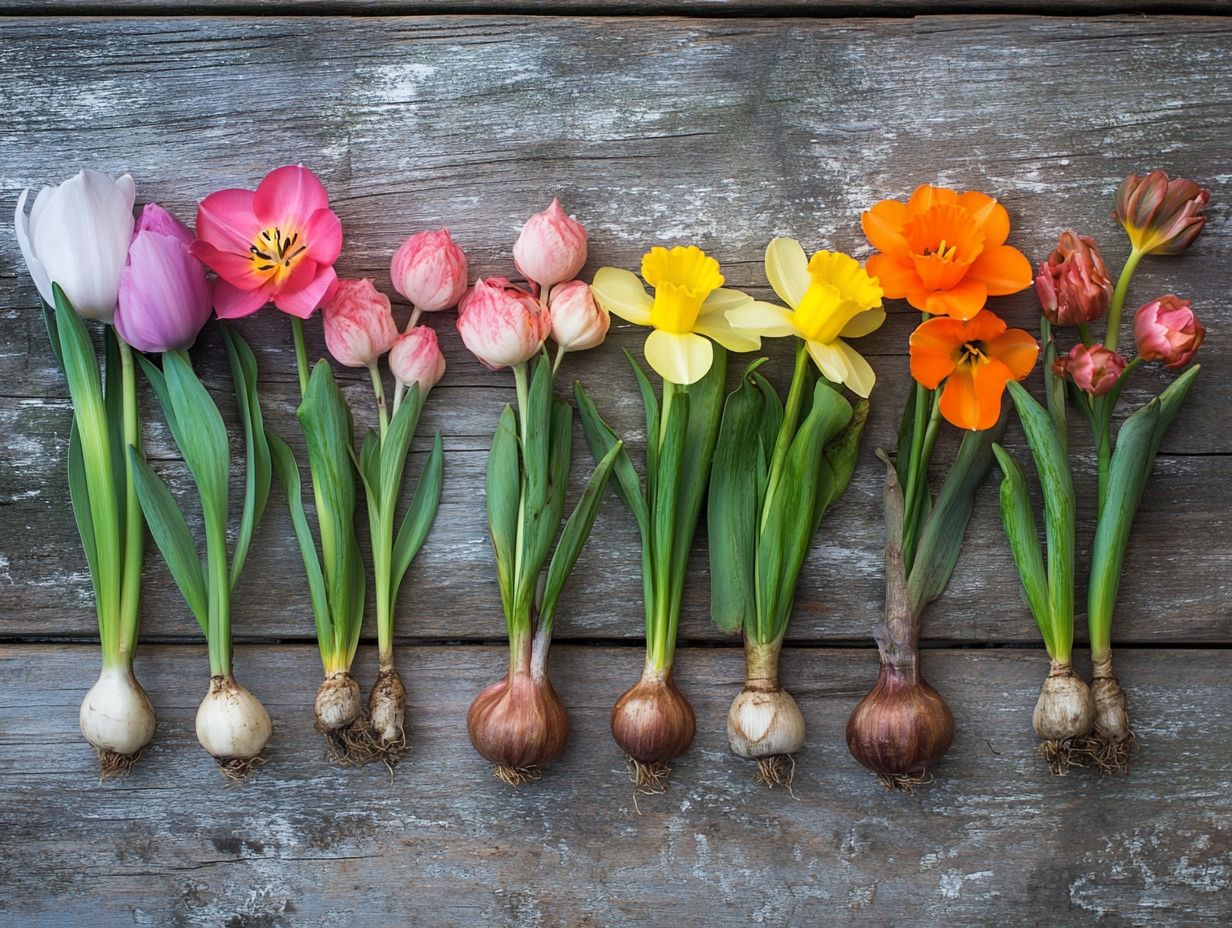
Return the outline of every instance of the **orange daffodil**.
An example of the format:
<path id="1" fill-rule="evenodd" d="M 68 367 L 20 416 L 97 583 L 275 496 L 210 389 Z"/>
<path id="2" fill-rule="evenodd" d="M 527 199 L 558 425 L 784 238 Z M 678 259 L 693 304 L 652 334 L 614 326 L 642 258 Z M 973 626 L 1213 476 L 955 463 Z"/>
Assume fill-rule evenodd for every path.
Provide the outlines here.
<path id="1" fill-rule="evenodd" d="M 798 240 L 776 237 L 766 249 L 766 274 L 775 292 L 790 306 L 789 310 L 774 304 L 752 301 L 728 311 L 728 320 L 735 328 L 768 337 L 795 335 L 803 339 L 812 358 L 827 379 L 847 386 L 860 397 L 868 398 L 876 379 L 870 364 L 843 339 L 865 336 L 880 327 L 886 317 L 881 305 L 883 290 L 855 259 L 838 252 L 819 251 L 809 260 Z"/>
<path id="2" fill-rule="evenodd" d="M 725 280 L 717 261 L 695 246 L 655 247 L 643 256 L 641 276 L 654 292 L 652 297 L 633 273 L 610 266 L 597 270 L 590 289 L 601 308 L 633 324 L 652 328 L 643 348 L 647 362 L 665 380 L 681 385 L 696 383 L 709 371 L 713 360 L 713 347 L 709 339 L 734 352 L 747 352 L 761 347 L 758 335 L 734 329 L 727 319 L 729 311 L 756 303 L 752 297 L 740 291 L 723 287 Z"/>
<path id="3" fill-rule="evenodd" d="M 907 202 L 881 200 L 861 216 L 865 235 L 878 252 L 867 261 L 868 272 L 878 278 L 887 298 L 905 298 L 913 307 L 933 315 L 947 315 L 962 320 L 970 319 L 982 310 L 988 297 L 1015 293 L 1031 285 L 1034 272 L 1024 254 L 1005 243 L 1011 228 L 1007 212 L 995 199 L 974 191 L 961 193 L 928 185 L 918 187 Z"/>

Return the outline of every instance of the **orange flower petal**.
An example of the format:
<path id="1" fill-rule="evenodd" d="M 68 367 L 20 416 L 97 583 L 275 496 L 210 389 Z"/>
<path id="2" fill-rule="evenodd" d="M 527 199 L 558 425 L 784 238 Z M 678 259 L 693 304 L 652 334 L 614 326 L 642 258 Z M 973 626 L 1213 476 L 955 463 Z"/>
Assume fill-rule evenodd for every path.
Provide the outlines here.
<path id="1" fill-rule="evenodd" d="M 1004 364 L 1014 379 L 1021 381 L 1029 374 L 1036 362 L 1039 352 L 1039 346 L 1036 340 L 1023 329 L 1008 329 L 998 336 L 985 342 L 986 350 L 989 356 Z"/>
<path id="2" fill-rule="evenodd" d="M 963 279 L 957 286 L 947 290 L 931 292 L 927 297 L 922 310 L 934 315 L 947 315 L 959 320 L 967 320 L 979 314 L 986 301 L 988 293 L 984 283 L 968 278 Z"/>
<path id="3" fill-rule="evenodd" d="M 905 204 L 892 200 L 882 200 L 861 215 L 861 223 L 865 234 L 869 241 L 877 251 L 904 260 L 908 258 L 910 250 L 901 230 L 911 216 Z"/>
<path id="4" fill-rule="evenodd" d="M 887 299 L 902 299 L 913 289 L 920 287 L 920 281 L 912 264 L 901 264 L 887 254 L 875 254 L 866 261 L 866 272 L 877 279 Z"/>
<path id="5" fill-rule="evenodd" d="M 958 198 L 954 191 L 925 184 L 916 188 L 907 204 L 907 209 L 912 213 L 918 213 L 926 211 L 935 205 L 956 203 Z"/>
<path id="6" fill-rule="evenodd" d="M 947 421 L 959 428 L 970 430 L 985 430 L 994 426 L 1000 415 L 1002 394 L 1010 377 L 1009 369 L 998 360 L 991 360 L 986 363 L 964 364 L 959 366 L 947 380 L 941 396 L 940 411 Z"/>
<path id="7" fill-rule="evenodd" d="M 988 342 L 996 339 L 1006 331 L 1006 323 L 1001 318 L 991 311 L 985 310 L 965 322 L 963 333 L 963 340 Z"/>
<path id="8" fill-rule="evenodd" d="M 965 325 L 960 321 L 946 317 L 939 317 L 922 322 L 911 335 L 909 345 L 911 373 L 916 380 L 930 390 L 955 371 L 955 360 L 958 348 L 965 340 Z"/>
<path id="9" fill-rule="evenodd" d="M 1033 278 L 1031 265 L 1023 254 L 1011 246 L 1001 245 L 995 248 L 987 249 L 977 258 L 968 271 L 967 278 L 982 281 L 986 285 L 988 294 L 994 296 L 1006 295 L 1018 292 L 1031 285 Z"/>
<path id="10" fill-rule="evenodd" d="M 973 222 L 984 232 L 985 249 L 991 249 L 1003 244 L 1008 237 L 1010 229 L 1010 221 L 1007 211 L 995 199 L 979 192 L 971 191 L 961 194 L 958 198 L 958 204 L 969 212 Z"/>

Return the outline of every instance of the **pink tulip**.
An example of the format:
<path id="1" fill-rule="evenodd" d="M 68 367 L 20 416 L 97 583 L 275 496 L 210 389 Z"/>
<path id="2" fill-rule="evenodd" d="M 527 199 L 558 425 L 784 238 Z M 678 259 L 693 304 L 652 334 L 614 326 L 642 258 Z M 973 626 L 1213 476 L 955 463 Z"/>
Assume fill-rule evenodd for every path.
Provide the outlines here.
<path id="1" fill-rule="evenodd" d="M 400 335 L 393 320 L 389 298 L 377 290 L 370 279 L 340 279 L 325 300 L 323 314 L 325 341 L 330 354 L 340 363 L 349 367 L 369 367 L 392 346 Z"/>
<path id="2" fill-rule="evenodd" d="M 525 224 L 513 248 L 515 266 L 526 279 L 539 285 L 544 292 L 559 282 L 570 280 L 576 276 L 587 260 L 587 234 L 584 226 L 565 213 L 558 199 L 554 199 L 547 209 L 532 216 Z"/>
<path id="3" fill-rule="evenodd" d="M 1065 326 L 1093 322 L 1102 317 L 1108 309 L 1113 291 L 1113 284 L 1108 274 L 1095 239 L 1067 230 L 1060 235 L 1057 246 L 1041 266 L 1035 281 L 1035 288 L 1045 316 L 1054 324 Z"/>
<path id="4" fill-rule="evenodd" d="M 185 225 L 155 203 L 145 206 L 136 224 L 125 267 L 120 271 L 117 308 L 113 322 L 120 337 L 139 351 L 154 353 L 189 348 L 211 315 L 211 294 L 205 267 L 188 252 L 194 236 Z"/>
<path id="5" fill-rule="evenodd" d="M 1128 363 L 1122 355 L 1099 344 L 1088 346 L 1080 344 L 1073 347 L 1068 355 L 1054 361 L 1054 371 L 1070 377 L 1076 386 L 1093 396 L 1101 396 L 1111 391 Z"/>
<path id="6" fill-rule="evenodd" d="M 1165 368 L 1180 368 L 1192 359 L 1204 339 L 1205 329 L 1197 320 L 1193 312 L 1191 302 L 1170 293 L 1140 307 L 1134 319 L 1134 331 L 1140 357 L 1147 361 L 1162 361 Z"/>
<path id="7" fill-rule="evenodd" d="M 466 347 L 488 368 L 494 370 L 523 363 L 538 352 L 551 330 L 551 319 L 548 312 L 533 295 L 513 285 L 505 277 L 479 279 L 460 301 L 457 328 Z"/>
<path id="8" fill-rule="evenodd" d="M 391 276 L 394 288 L 418 310 L 432 312 L 454 307 L 467 289 L 467 260 L 465 255 L 452 239 L 446 228 L 435 232 L 421 231 L 409 237 L 394 254 L 391 263 Z"/>
<path id="9" fill-rule="evenodd" d="M 609 313 L 598 306 L 593 298 L 589 284 L 581 280 L 572 280 L 556 286 L 551 290 L 548 308 L 551 321 L 551 336 L 561 349 L 568 352 L 587 350 L 602 344 L 606 337 L 610 324 Z"/>
<path id="10" fill-rule="evenodd" d="M 213 295 L 219 318 L 245 317 L 271 301 L 281 311 L 305 319 L 317 308 L 336 279 L 333 267 L 342 247 L 342 224 L 329 207 L 328 195 L 318 178 L 303 166 L 283 166 L 269 173 L 254 190 L 225 189 L 208 195 L 199 205 L 192 253 L 220 276 Z"/>
<path id="11" fill-rule="evenodd" d="M 443 377 L 446 367 L 445 359 L 439 348 L 436 333 L 431 327 L 419 325 L 410 329 L 397 340 L 390 351 L 388 361 L 391 372 L 401 387 L 407 388 L 418 383 L 421 393 L 425 396 Z"/>
<path id="12" fill-rule="evenodd" d="M 1116 194 L 1114 215 L 1125 229 L 1134 247 L 1141 252 L 1153 254 L 1177 254 L 1187 249 L 1203 230 L 1206 220 L 1204 213 L 1209 201 L 1209 191 L 1185 178 L 1170 179 L 1163 170 L 1155 170 L 1140 178 L 1134 174 L 1129 175 L 1122 183 Z"/>

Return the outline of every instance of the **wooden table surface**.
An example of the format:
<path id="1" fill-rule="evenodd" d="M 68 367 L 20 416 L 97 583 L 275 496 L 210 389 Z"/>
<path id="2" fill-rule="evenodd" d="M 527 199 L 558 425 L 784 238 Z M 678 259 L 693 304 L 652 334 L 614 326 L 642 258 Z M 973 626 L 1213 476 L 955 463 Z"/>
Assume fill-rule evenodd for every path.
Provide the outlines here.
<path id="1" fill-rule="evenodd" d="M 462 348 L 449 316 L 434 318 L 450 368 L 429 402 L 420 437 L 444 433 L 447 477 L 437 525 L 401 593 L 398 632 L 414 750 L 395 773 L 330 767 L 310 723 L 320 668 L 302 570 L 279 495 L 271 506 L 235 602 L 236 672 L 268 705 L 276 725 L 267 763 L 248 784 L 230 787 L 196 743 L 191 722 L 206 681 L 205 645 L 151 544 L 146 561 L 139 673 L 159 710 L 159 731 L 134 775 L 101 785 L 75 720 L 99 662 L 90 585 L 64 488 L 69 405 L 13 235 L 0 235 L 0 926 L 346 926 L 909 925 L 1227 926 L 1232 920 L 1232 609 L 1229 604 L 1232 431 L 1228 427 L 1232 305 L 1232 23 L 1225 2 L 1071 4 L 1126 13 L 1093 19 L 1006 15 L 1049 5 L 983 1 L 883 5 L 854 2 L 685 3 L 688 18 L 661 16 L 668 4 L 600 3 L 520 3 L 198 2 L 193 10 L 157 0 L 0 2 L 0 147 L 0 185 L 7 210 L 21 188 L 60 180 L 84 165 L 135 175 L 139 202 L 156 200 L 186 219 L 209 190 L 252 185 L 273 165 L 303 160 L 326 181 L 347 234 L 339 272 L 388 284 L 389 255 L 410 231 L 448 224 L 480 275 L 511 273 L 509 250 L 521 222 L 556 194 L 591 230 L 590 264 L 634 267 L 646 245 L 695 242 L 718 256 L 731 284 L 766 295 L 761 251 L 776 233 L 867 256 L 857 217 L 871 203 L 929 180 L 997 195 L 1013 216 L 1013 242 L 1038 262 L 1066 225 L 1096 236 L 1118 266 L 1128 247 L 1110 215 L 1112 192 L 1125 173 L 1161 167 L 1211 188 L 1208 230 L 1185 257 L 1144 262 L 1130 300 L 1174 290 L 1191 298 L 1208 329 L 1201 379 L 1164 444 L 1136 524 L 1113 635 L 1140 743 L 1129 777 L 1051 776 L 1035 756 L 1030 711 L 1047 664 L 998 525 L 994 483 L 983 488 L 953 583 L 925 620 L 925 672 L 953 705 L 959 736 L 932 783 L 911 795 L 885 793 L 848 755 L 841 734 L 848 713 L 876 676 L 870 635 L 882 598 L 879 446 L 890 445 L 907 385 L 905 343 L 916 317 L 900 302 L 865 345 L 880 377 L 860 470 L 804 568 L 783 674 L 810 726 L 792 794 L 764 790 L 726 749 L 723 721 L 743 671 L 739 643 L 709 626 L 704 540 L 696 546 L 682 624 L 678 674 L 699 715 L 698 737 L 662 796 L 635 798 L 606 726 L 611 703 L 640 671 L 642 622 L 635 528 L 614 497 L 605 504 L 562 606 L 552 669 L 575 726 L 566 756 L 537 783 L 514 791 L 495 780 L 467 742 L 463 715 L 472 696 L 503 671 L 503 625 L 486 530 L 482 475 L 488 441 L 512 380 L 483 370 Z M 617 323 L 602 349 L 567 359 L 563 378 L 583 380 L 640 451 L 640 412 L 621 348 L 637 349 L 645 332 Z M 291 333 L 272 309 L 239 324 L 258 353 L 267 421 L 299 449 Z M 149 397 L 142 406 L 150 458 L 176 492 L 188 492 L 187 474 Z M 218 334 L 208 328 L 194 353 L 211 389 L 229 388 Z M 1036 327 L 1030 292 L 998 301 L 1011 324 Z M 368 386 L 350 370 L 341 374 L 362 425 L 370 422 Z M 374 672 L 374 628 L 366 628 L 357 666 L 365 684 Z M 770 372 L 781 385 L 789 371 L 787 344 L 769 344 Z M 1127 395 L 1135 407 L 1165 381 L 1151 371 Z M 1091 485 L 1080 487 L 1080 534 L 1091 536 Z M 312 354 L 325 351 L 317 322 L 307 325 Z"/>

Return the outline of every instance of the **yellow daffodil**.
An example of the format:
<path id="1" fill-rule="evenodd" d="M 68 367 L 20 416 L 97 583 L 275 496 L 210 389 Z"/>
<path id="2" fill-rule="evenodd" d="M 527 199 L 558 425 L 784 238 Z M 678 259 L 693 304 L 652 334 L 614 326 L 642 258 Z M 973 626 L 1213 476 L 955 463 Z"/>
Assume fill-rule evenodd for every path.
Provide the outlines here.
<path id="1" fill-rule="evenodd" d="M 865 336 L 880 327 L 886 318 L 881 304 L 883 292 L 876 278 L 870 277 L 858 261 L 843 253 L 819 251 L 810 260 L 797 240 L 777 237 L 766 249 L 766 274 L 774 290 L 791 308 L 755 301 L 729 309 L 728 320 L 735 329 L 769 337 L 796 335 L 806 342 L 808 351 L 826 379 L 844 384 L 860 397 L 868 397 L 876 379 L 870 364 L 843 339 Z"/>
<path id="2" fill-rule="evenodd" d="M 760 348 L 760 334 L 753 331 L 736 331 L 728 321 L 729 312 L 756 304 L 752 297 L 740 291 L 723 287 L 725 280 L 717 261 L 695 246 L 654 247 L 643 256 L 641 276 L 654 292 L 652 297 L 635 274 L 623 269 L 605 267 L 598 270 L 591 285 L 593 294 L 600 307 L 630 323 L 653 328 L 643 347 L 648 364 L 666 380 L 683 386 L 697 382 L 710 370 L 714 354 L 710 338 L 734 352 L 746 352 Z"/>

